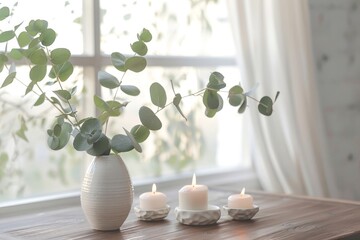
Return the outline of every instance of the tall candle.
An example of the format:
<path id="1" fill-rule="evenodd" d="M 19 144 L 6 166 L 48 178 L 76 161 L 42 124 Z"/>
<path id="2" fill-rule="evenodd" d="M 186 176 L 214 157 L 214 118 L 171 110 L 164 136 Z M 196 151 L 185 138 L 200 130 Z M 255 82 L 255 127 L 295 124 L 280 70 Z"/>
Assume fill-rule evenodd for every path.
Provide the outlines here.
<path id="1" fill-rule="evenodd" d="M 148 192 L 141 194 L 139 198 L 140 202 L 140 209 L 145 210 L 157 210 L 166 208 L 166 205 L 167 199 L 165 194 L 156 191 L 156 184 L 153 184 L 152 188 L 152 192 Z"/>
<path id="2" fill-rule="evenodd" d="M 208 207 L 208 190 L 207 186 L 203 185 L 197 185 L 196 182 L 196 176 L 194 173 L 191 185 L 186 185 L 180 189 L 178 193 L 179 195 L 179 207 L 180 209 L 189 210 L 206 210 Z"/>
<path id="3" fill-rule="evenodd" d="M 246 209 L 253 208 L 253 198 L 251 195 L 247 194 L 245 194 L 245 188 L 243 188 L 240 194 L 235 194 L 228 197 L 228 208 L 239 209 Z"/>

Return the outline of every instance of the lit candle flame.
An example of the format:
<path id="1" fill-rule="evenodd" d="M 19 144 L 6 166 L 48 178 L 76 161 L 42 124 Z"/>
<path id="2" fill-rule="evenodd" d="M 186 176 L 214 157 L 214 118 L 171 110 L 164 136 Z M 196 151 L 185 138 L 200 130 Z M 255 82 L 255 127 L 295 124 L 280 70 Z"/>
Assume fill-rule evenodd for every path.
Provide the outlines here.
<path id="1" fill-rule="evenodd" d="M 192 186 L 195 187 L 196 183 L 196 176 L 194 172 L 192 180 Z"/>
<path id="2" fill-rule="evenodd" d="M 157 189 L 156 186 L 155 182 L 152 186 L 152 193 L 155 194 Z"/>
<path id="3" fill-rule="evenodd" d="M 245 195 L 245 188 L 243 188 L 240 194 L 243 195 Z"/>

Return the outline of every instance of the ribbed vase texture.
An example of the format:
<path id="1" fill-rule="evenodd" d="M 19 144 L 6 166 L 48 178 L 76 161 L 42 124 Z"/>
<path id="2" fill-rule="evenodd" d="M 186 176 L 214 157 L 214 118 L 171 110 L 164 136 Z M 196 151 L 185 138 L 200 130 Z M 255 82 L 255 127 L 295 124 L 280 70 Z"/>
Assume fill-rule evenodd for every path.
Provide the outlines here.
<path id="1" fill-rule="evenodd" d="M 94 158 L 87 170 L 81 188 L 81 202 L 82 208 L 87 219 L 93 229 L 106 231 L 119 229 L 129 214 L 133 200 L 133 189 L 130 177 L 126 166 L 120 156 L 114 155 L 107 156 L 98 156 Z"/>

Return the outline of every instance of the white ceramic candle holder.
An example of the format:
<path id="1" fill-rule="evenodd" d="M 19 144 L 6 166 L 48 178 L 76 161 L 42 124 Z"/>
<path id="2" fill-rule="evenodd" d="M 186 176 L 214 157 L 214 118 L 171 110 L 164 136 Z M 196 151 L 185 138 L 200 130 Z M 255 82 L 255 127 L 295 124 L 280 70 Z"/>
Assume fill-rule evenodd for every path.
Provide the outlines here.
<path id="1" fill-rule="evenodd" d="M 168 214 L 170 210 L 170 206 L 166 204 L 166 208 L 155 210 L 144 210 L 137 206 L 134 207 L 135 214 L 138 218 L 139 220 L 148 221 L 156 221 L 163 220 Z"/>
<path id="2" fill-rule="evenodd" d="M 188 225 L 209 225 L 214 224 L 219 220 L 221 215 L 221 211 L 219 207 L 214 205 L 209 205 L 207 210 L 191 210 L 181 209 L 178 207 L 175 208 L 175 214 L 177 221 L 183 224 Z"/>
<path id="3" fill-rule="evenodd" d="M 228 206 L 223 206 L 224 210 L 226 210 L 227 211 L 229 216 L 230 216 L 235 220 L 249 220 L 254 217 L 259 210 L 259 208 L 257 205 L 253 205 L 253 208 L 246 209 L 242 209 L 228 208 Z"/>

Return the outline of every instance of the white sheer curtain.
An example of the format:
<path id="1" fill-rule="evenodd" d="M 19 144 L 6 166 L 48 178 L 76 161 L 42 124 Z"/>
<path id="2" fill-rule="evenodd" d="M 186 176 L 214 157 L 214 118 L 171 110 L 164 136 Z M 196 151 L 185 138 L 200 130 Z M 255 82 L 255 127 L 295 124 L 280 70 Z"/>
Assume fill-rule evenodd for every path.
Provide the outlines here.
<path id="1" fill-rule="evenodd" d="M 281 93 L 275 105 L 275 111 L 271 117 L 260 116 L 257 112 L 257 106 L 249 104 L 254 132 L 255 149 L 254 154 L 254 166 L 263 187 L 267 191 L 318 196 L 337 196 L 332 171 L 328 163 L 326 144 L 324 137 L 313 66 L 307 0 L 229 0 L 229 7 L 236 45 L 239 66 L 243 76 L 243 84 L 247 90 L 257 83 L 261 83 L 254 94 L 258 96 L 269 95 L 273 98 L 278 89 Z"/>

